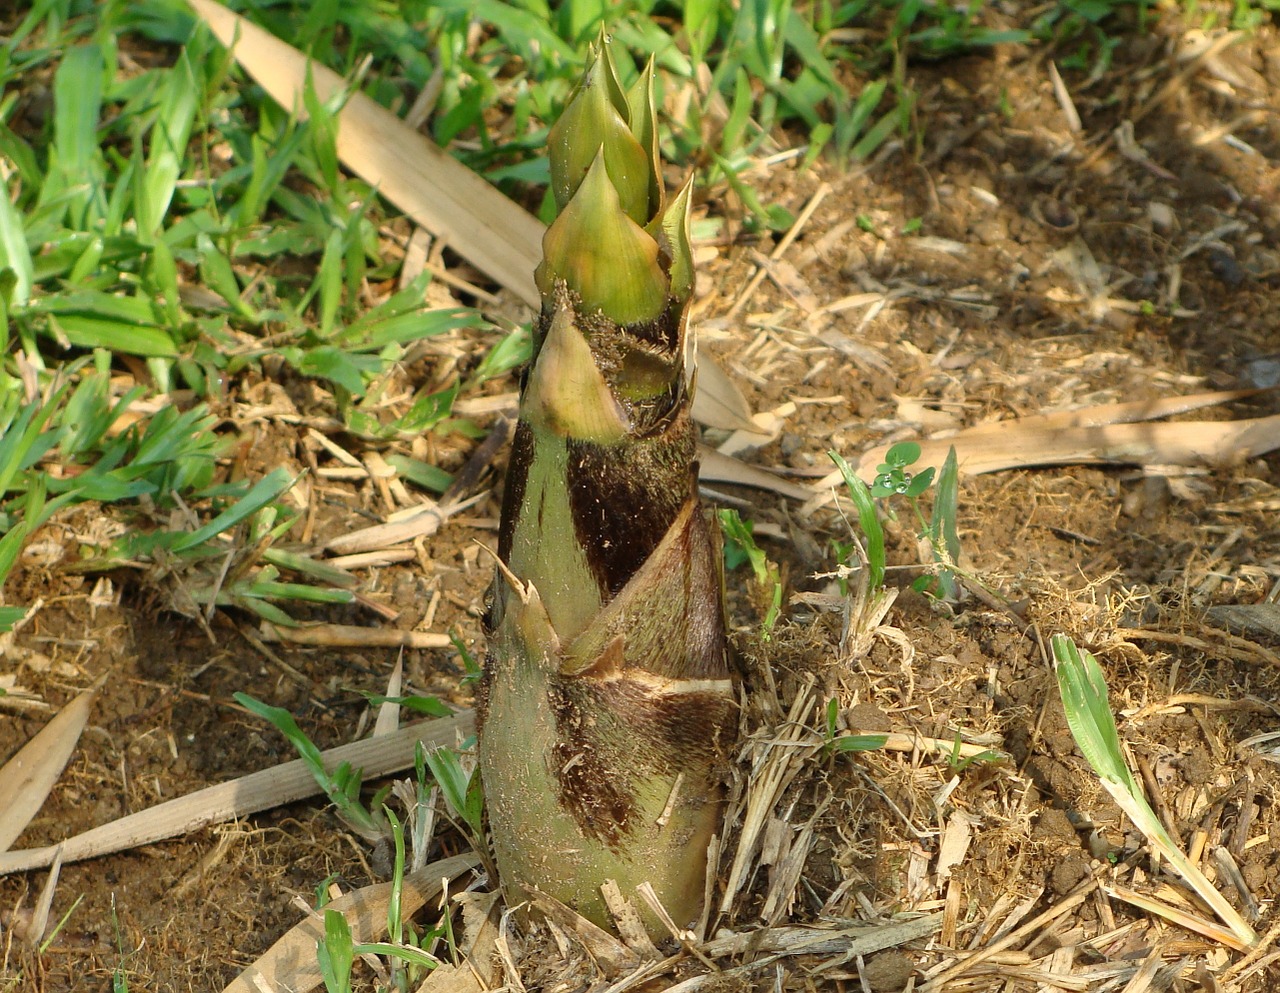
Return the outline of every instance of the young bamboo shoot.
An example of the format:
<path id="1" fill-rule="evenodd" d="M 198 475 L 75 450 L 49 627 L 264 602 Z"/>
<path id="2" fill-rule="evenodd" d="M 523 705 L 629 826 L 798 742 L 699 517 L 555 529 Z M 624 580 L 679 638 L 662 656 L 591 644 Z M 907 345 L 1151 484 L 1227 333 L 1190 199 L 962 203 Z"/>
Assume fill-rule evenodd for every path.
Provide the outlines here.
<path id="1" fill-rule="evenodd" d="M 696 919 L 703 897 L 706 849 L 720 817 L 722 763 L 737 721 L 724 617 L 720 540 L 699 503 L 687 310 L 693 286 L 689 186 L 668 198 L 661 183 L 651 65 L 624 93 L 605 41 L 599 44 L 549 140 L 553 187 L 560 213 L 543 238 L 544 260 L 535 275 L 544 300 L 534 331 L 534 355 L 525 375 L 502 512 L 498 567 L 487 624 L 489 644 L 480 704 L 480 762 L 498 865 L 509 901 L 517 904 L 538 891 L 555 897 L 600 925 L 610 924 L 599 886 L 612 878 L 638 907 L 656 938 L 666 934 L 634 893 L 646 881 L 681 926 Z"/>

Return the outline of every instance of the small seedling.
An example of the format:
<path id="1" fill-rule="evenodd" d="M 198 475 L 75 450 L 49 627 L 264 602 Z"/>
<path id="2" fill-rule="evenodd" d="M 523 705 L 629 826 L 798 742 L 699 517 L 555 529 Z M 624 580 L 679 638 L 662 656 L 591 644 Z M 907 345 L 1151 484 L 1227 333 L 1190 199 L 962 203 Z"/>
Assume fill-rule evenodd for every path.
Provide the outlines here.
<path id="1" fill-rule="evenodd" d="M 338 911 L 327 908 L 324 912 L 324 939 L 317 943 L 317 959 L 326 990 L 330 993 L 347 993 L 350 989 L 350 977 L 355 955 L 355 943 L 346 917 Z"/>
<path id="2" fill-rule="evenodd" d="M 401 900 L 405 871 L 405 846 L 402 826 L 392 811 L 384 806 L 381 813 L 389 825 L 395 852 L 387 914 L 388 940 L 383 942 L 356 943 L 346 916 L 334 909 L 324 909 L 324 936 L 317 944 L 317 962 L 327 993 L 350 993 L 352 967 L 357 956 L 379 955 L 386 959 L 392 991 L 405 991 L 416 988 L 425 973 L 440 964 L 439 959 L 424 949 L 423 944 L 435 942 L 450 926 L 444 923 L 420 936 L 403 916 Z"/>
<path id="3" fill-rule="evenodd" d="M 869 649 L 872 632 L 880 625 L 898 593 L 884 585 L 886 566 L 885 536 L 880 517 L 882 511 L 893 514 L 885 502 L 893 496 L 908 499 L 920 529 L 920 539 L 927 540 L 935 561 L 931 573 L 919 578 L 913 586 L 940 598 L 955 596 L 956 586 L 953 572 L 960 549 L 955 525 L 958 488 L 958 468 L 953 448 L 938 478 L 932 521 L 926 521 L 918 499 L 933 483 L 936 473 L 931 467 L 914 474 L 908 469 L 920 458 L 920 447 L 914 443 L 904 443 L 890 447 L 871 487 L 867 486 L 843 457 L 831 450 L 828 454 L 838 468 L 858 514 L 858 523 L 865 545 L 856 538 L 841 547 L 847 550 L 836 575 L 847 598 L 845 621 L 840 648 L 845 657 L 860 657 Z"/>
<path id="4" fill-rule="evenodd" d="M 742 519 L 736 510 L 724 509 L 718 512 L 719 519 L 724 540 L 724 557 L 726 570 L 732 571 L 745 564 L 750 564 L 757 582 L 763 584 L 767 582 L 769 577 L 769 566 L 765 553 L 759 548 L 754 539 L 754 526 L 751 521 Z"/>
<path id="5" fill-rule="evenodd" d="M 406 807 L 406 822 L 410 835 L 412 858 L 412 866 L 415 871 L 426 864 L 431 840 L 435 826 L 435 810 L 440 790 L 427 771 L 424 746 L 419 742 L 415 748 L 414 778 L 410 781 L 401 781 L 396 784 L 394 791 Z"/>
<path id="6" fill-rule="evenodd" d="M 844 621 L 841 639 L 841 653 L 843 658 L 860 658 L 869 650 L 874 631 L 880 625 L 897 596 L 897 590 L 888 588 L 884 584 L 886 565 L 884 534 L 876 504 L 869 489 L 843 457 L 832 450 L 829 455 L 837 466 L 845 482 L 847 491 L 857 510 L 859 528 L 865 540 L 865 547 L 855 534 L 847 546 L 850 551 L 849 558 L 841 562 L 837 573 L 846 596 Z"/>
<path id="7" fill-rule="evenodd" d="M 331 873 L 314 886 L 315 899 L 313 907 L 317 910 L 322 910 L 330 901 L 330 886 L 341 878 L 341 875 L 337 873 Z"/>
<path id="8" fill-rule="evenodd" d="M 868 578 L 866 585 L 872 591 L 883 590 L 886 565 L 884 530 L 879 518 L 879 513 L 871 491 L 844 458 L 834 451 L 827 452 L 839 470 L 846 485 L 846 489 L 857 511 L 859 528 L 865 540 L 865 548 L 855 540 L 849 547 L 853 553 L 864 559 Z"/>
<path id="9" fill-rule="evenodd" d="M 765 640 L 770 638 L 780 615 L 782 599 L 782 585 L 776 565 L 768 560 L 763 550 L 759 548 L 754 538 L 752 522 L 743 520 L 735 510 L 723 509 L 717 512 L 724 540 L 724 557 L 726 570 L 731 571 L 745 564 L 750 564 L 757 584 L 763 589 L 769 592 L 770 600 L 762 626 L 762 633 Z"/>
<path id="10" fill-rule="evenodd" d="M 483 669 L 469 650 L 460 634 L 455 630 L 449 631 L 449 637 L 463 664 L 465 673 L 461 681 L 461 686 L 478 683 L 483 677 Z"/>
<path id="11" fill-rule="evenodd" d="M 1006 757 L 999 752 L 989 749 L 966 757 L 962 757 L 962 736 L 957 732 L 953 741 L 952 748 L 946 759 L 948 768 L 953 775 L 959 775 L 966 771 L 971 765 L 1000 761 Z"/>
<path id="12" fill-rule="evenodd" d="M 839 711 L 838 700 L 833 697 L 828 702 L 825 709 L 823 731 L 823 756 L 838 754 L 879 750 L 887 743 L 888 735 L 881 733 L 839 735 L 837 726 Z"/>
<path id="13" fill-rule="evenodd" d="M 893 446 L 886 452 L 885 461 L 877 467 L 877 474 L 870 489 L 871 497 L 884 500 L 894 497 L 904 498 L 909 503 L 918 526 L 918 537 L 930 546 L 937 568 L 935 574 L 919 577 L 912 586 L 919 591 L 928 592 L 941 599 L 955 599 L 957 589 L 954 568 L 958 561 L 960 550 L 956 521 L 956 510 L 958 498 L 958 466 L 954 446 L 949 452 L 940 474 L 931 466 L 914 473 L 910 469 L 920 458 L 922 448 L 915 442 L 903 442 Z M 919 499 L 933 484 L 937 477 L 932 518 L 926 521 Z"/>
<path id="14" fill-rule="evenodd" d="M 283 708 L 268 705 L 246 694 L 237 692 L 233 695 L 236 702 L 273 725 L 290 741 L 334 807 L 340 819 L 362 837 L 371 842 L 387 836 L 387 820 L 379 812 L 388 789 L 377 792 L 368 808 L 360 802 L 361 771 L 344 762 L 332 774 L 326 769 L 320 750 L 298 726 L 292 714 Z"/>
<path id="15" fill-rule="evenodd" d="M 424 753 L 423 758 L 445 801 L 449 814 L 472 842 L 477 851 L 483 850 L 483 793 L 479 776 L 463 768 L 460 752 L 450 748 L 437 748 Z"/>
<path id="16" fill-rule="evenodd" d="M 38 954 L 44 955 L 69 922 L 71 916 L 84 900 L 85 896 L 82 892 L 76 898 L 68 909 L 43 939 L 38 948 Z"/>
<path id="17" fill-rule="evenodd" d="M 118 917 L 114 891 L 111 895 L 110 910 L 110 919 L 115 938 L 117 957 L 117 963 L 112 972 L 112 993 L 128 993 L 129 987 L 126 971 L 126 961 L 128 957 L 124 947 L 124 940 Z"/>

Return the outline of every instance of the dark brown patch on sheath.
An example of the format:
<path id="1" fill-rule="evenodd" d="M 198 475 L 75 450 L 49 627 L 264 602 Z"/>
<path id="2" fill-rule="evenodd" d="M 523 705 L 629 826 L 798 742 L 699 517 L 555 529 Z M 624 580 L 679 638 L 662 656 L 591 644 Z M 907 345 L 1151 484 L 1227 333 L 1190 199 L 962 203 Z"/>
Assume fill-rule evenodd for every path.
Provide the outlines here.
<path id="1" fill-rule="evenodd" d="M 692 465 L 694 442 L 691 422 L 684 416 L 661 438 L 615 446 L 604 446 L 572 440 L 568 443 L 568 487 L 577 536 L 597 581 L 610 597 L 616 595 L 661 541 L 688 498 L 695 479 L 696 467 Z"/>
<path id="2" fill-rule="evenodd" d="M 518 423 L 513 440 L 507 473 L 501 511 L 498 555 L 504 563 L 510 561 L 513 537 L 524 497 L 528 475 L 534 458 L 535 440 L 532 428 L 523 420 Z"/>
<path id="3" fill-rule="evenodd" d="M 715 770 L 723 764 L 736 727 L 736 704 L 730 695 L 717 693 L 661 694 L 627 678 L 599 680 L 576 676 L 549 689 L 549 699 L 556 722 L 556 743 L 551 759 L 559 785 L 560 805 L 573 817 L 583 835 L 601 841 L 615 851 L 635 825 L 635 779 L 686 772 L 688 785 L 717 781 Z M 714 790 L 704 796 L 686 796 L 685 802 L 710 803 L 717 801 Z"/>
<path id="4" fill-rule="evenodd" d="M 550 758 L 559 787 L 559 803 L 574 819 L 583 835 L 600 841 L 616 851 L 629 828 L 635 805 L 633 789 L 624 768 L 613 766 L 609 755 L 602 754 L 600 731 L 573 698 L 582 687 L 580 682 L 576 685 L 552 685 L 548 690 L 548 697 L 556 724 L 556 742 Z"/>
<path id="5" fill-rule="evenodd" d="M 477 684 L 474 704 L 475 724 L 477 735 L 482 735 L 488 717 L 491 694 L 491 685 L 496 664 L 493 652 L 489 650 L 486 654 L 481 677 Z"/>

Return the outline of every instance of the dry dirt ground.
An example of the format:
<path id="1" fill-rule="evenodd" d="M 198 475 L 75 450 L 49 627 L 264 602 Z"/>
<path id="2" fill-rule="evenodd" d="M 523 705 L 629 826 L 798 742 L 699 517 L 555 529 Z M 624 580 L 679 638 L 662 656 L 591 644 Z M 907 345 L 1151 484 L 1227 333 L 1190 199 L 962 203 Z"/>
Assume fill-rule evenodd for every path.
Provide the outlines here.
<path id="1" fill-rule="evenodd" d="M 1265 934 L 1280 893 L 1280 770 L 1264 736 L 1278 727 L 1280 639 L 1229 630 L 1208 608 L 1275 600 L 1280 583 L 1280 455 L 1204 469 L 1058 467 L 964 478 L 959 515 L 966 568 L 1015 605 L 1009 611 L 970 595 L 953 613 L 904 588 L 867 656 L 838 658 L 839 618 L 794 605 L 772 644 L 757 644 L 762 602 L 742 571 L 731 575 L 731 609 L 757 693 L 771 703 L 764 658 L 784 708 L 804 693 L 798 723 L 816 732 L 829 699 L 838 699 L 840 726 L 982 742 L 1007 757 L 960 765 L 914 750 L 830 757 L 809 746 L 774 811 L 771 841 L 724 924 L 870 918 L 900 910 L 944 911 L 938 945 L 976 949 L 1084 889 L 1084 898 L 945 990 L 1122 989 L 1151 954 L 1180 967 L 1151 989 L 1215 990 L 1201 963 L 1229 990 L 1280 989 L 1273 958 L 1227 972 L 1241 957 L 1117 899 L 1115 884 L 1155 894 L 1161 883 L 1138 835 L 1097 784 L 1069 737 L 1040 638 L 1064 629 L 1095 650 L 1107 673 L 1123 736 L 1172 828 Z M 706 214 L 731 217 L 722 243 L 704 249 L 703 345 L 743 386 L 755 410 L 786 409 L 780 437 L 745 457 L 810 481 L 828 471 L 827 449 L 852 455 L 886 441 L 1072 406 L 1278 383 L 1280 360 L 1280 36 L 1271 28 L 1194 61 L 1178 61 L 1197 37 L 1175 25 L 1121 42 L 1101 77 L 1065 72 L 1079 127 L 1055 96 L 1047 53 L 1016 48 L 912 69 L 917 146 L 897 144 L 856 169 L 778 161 L 752 181 L 795 214 L 827 183 L 830 190 L 768 278 L 729 316 L 770 242 L 754 241 L 732 222 L 734 204 L 712 197 Z M 396 653 L 382 648 L 259 650 L 246 617 L 216 616 L 209 632 L 167 608 L 168 594 L 127 573 L 102 584 L 68 569 L 95 509 L 58 519 L 42 532 L 5 594 L 10 603 L 44 602 L 2 665 L 55 708 L 102 675 L 108 676 L 72 764 L 17 847 L 44 845 L 126 813 L 293 757 L 283 738 L 230 702 L 236 690 L 288 708 L 322 747 L 350 741 L 368 718 L 364 693 L 383 693 Z M 4 988 L 46 991 L 108 989 L 115 973 L 133 990 L 218 989 L 293 924 L 325 880 L 353 888 L 383 877 L 380 863 L 315 800 L 62 870 L 52 918 L 76 907 L 51 946 L 38 957 L 14 937 L 44 880 L 43 871 L 0 879 Z M 488 567 L 474 540 L 493 541 L 503 456 L 484 481 L 491 494 L 420 546 L 414 562 L 364 572 L 366 595 L 399 613 L 389 622 L 356 608 L 325 620 L 458 632 L 476 654 Z M 337 464 L 296 426 L 262 408 L 325 415 L 329 399 L 304 382 L 242 382 L 222 410 L 248 471 Z M 790 592 L 828 590 L 833 540 L 847 540 L 848 522 L 830 507 L 804 517 L 794 500 L 720 486 L 755 523 Z M 901 951 L 819 968 L 814 958 L 787 958 L 715 988 L 899 990 L 917 987 L 951 959 L 919 941 Z M 377 486 L 319 477 L 311 495 L 316 542 L 387 512 Z M 406 651 L 405 675 L 411 690 L 466 705 L 456 651 Z M 45 713 L 6 713 L 0 723 L 0 757 L 7 757 L 47 720 Z M 1280 411 L 1280 393 L 1266 392 L 1199 418 L 1256 417 Z M 456 469 L 472 443 L 430 439 L 426 454 Z M 491 338 L 477 333 L 454 340 L 452 361 L 474 362 Z M 788 866 L 798 871 L 789 906 L 764 906 Z M 891 561 L 916 562 L 911 535 L 891 527 Z M 754 708 L 768 726 L 743 755 L 793 723 Z M 557 988 L 553 966 L 527 972 L 530 988 Z M 443 374 L 429 355 L 409 372 L 422 382 Z M 1239 866 L 1239 887 L 1223 880 L 1223 851 Z"/>

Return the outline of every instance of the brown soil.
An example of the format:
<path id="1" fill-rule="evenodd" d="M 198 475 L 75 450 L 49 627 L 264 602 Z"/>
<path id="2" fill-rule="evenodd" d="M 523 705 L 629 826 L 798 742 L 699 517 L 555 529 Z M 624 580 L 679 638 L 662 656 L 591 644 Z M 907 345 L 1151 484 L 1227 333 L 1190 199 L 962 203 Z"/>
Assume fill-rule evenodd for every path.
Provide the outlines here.
<path id="1" fill-rule="evenodd" d="M 828 448 L 851 455 L 888 440 L 1066 406 L 1273 384 L 1280 373 L 1280 37 L 1268 26 L 1173 84 L 1179 38 L 1171 31 L 1120 42 L 1112 68 L 1095 81 L 1064 73 L 1083 127 L 1072 134 L 1051 86 L 1048 53 L 1005 47 L 991 55 L 912 69 L 919 147 L 893 146 L 859 168 L 776 166 L 751 181 L 795 213 L 827 182 L 833 187 L 784 259 L 779 281 L 763 283 L 734 321 L 722 319 L 771 243 L 739 238 L 704 268 L 703 346 L 741 382 L 756 410 L 797 402 L 778 439 L 749 458 L 811 477 L 826 473 Z M 1280 456 L 1202 470 L 1059 468 L 965 478 L 959 499 L 965 567 L 1020 606 L 1020 617 L 969 598 L 953 613 L 905 589 L 887 621 L 907 638 L 877 637 L 865 659 L 837 661 L 838 620 L 797 608 L 771 648 L 784 696 L 816 673 L 819 705 L 839 697 L 842 725 L 990 741 L 1010 757 L 952 772 L 946 763 L 885 751 L 821 761 L 794 786 L 795 825 L 819 811 L 793 920 L 862 915 L 864 908 L 959 908 L 951 941 L 977 948 L 1025 900 L 1028 920 L 1110 860 L 1149 880 L 1142 840 L 1100 787 L 1074 746 L 1038 636 L 1065 629 L 1099 653 L 1132 757 L 1148 763 L 1184 844 L 1200 832 L 1236 857 L 1266 932 L 1280 888 L 1280 774 L 1273 756 L 1243 740 L 1276 727 L 1280 645 L 1232 637 L 1205 619 L 1206 607 L 1274 599 L 1280 580 Z M 322 748 L 353 739 L 368 709 L 361 694 L 384 692 L 394 650 L 259 650 L 245 638 L 247 618 L 217 615 L 209 632 L 169 608 L 171 593 L 123 573 L 102 583 L 68 569 L 100 511 L 83 508 L 44 529 L 5 594 L 9 603 L 44 603 L 10 648 L 3 670 L 55 708 L 101 675 L 109 676 L 72 764 L 17 847 L 45 845 L 132 811 L 294 757 L 280 736 L 230 703 L 236 690 L 288 708 Z M 63 867 L 52 914 L 69 920 L 42 955 L 15 939 L 45 874 L 0 878 L 5 973 L 32 991 L 107 989 L 116 973 L 134 990 L 218 989 L 293 924 L 324 880 L 360 887 L 386 870 L 315 801 L 128 853 Z M 488 568 L 474 541 L 492 542 L 496 495 L 425 543 L 417 562 L 365 572 L 366 594 L 401 613 L 396 626 L 418 625 L 438 590 L 433 630 L 457 630 L 475 653 Z M 1159 944 L 1218 971 L 1230 960 L 1220 947 L 1096 894 L 1041 937 L 1030 958 L 1130 922 L 1132 928 L 1093 953 L 1097 960 L 1140 959 Z M 832 541 L 848 539 L 848 523 L 830 508 L 806 518 L 779 497 L 736 490 L 759 530 L 787 537 L 763 542 L 794 590 L 826 590 Z M 252 474 L 313 459 L 298 428 L 267 418 L 243 429 L 242 468 Z M 938 960 L 925 953 L 883 953 L 839 979 L 828 973 L 817 988 L 899 990 Z M 380 508 L 376 488 L 321 484 L 313 539 L 335 536 Z M 466 702 L 453 650 L 405 652 L 406 681 L 415 691 Z M 973 839 L 948 879 L 934 871 L 940 836 L 958 813 L 968 817 Z M 0 720 L 0 758 L 12 754 L 48 717 L 32 711 Z M 744 639 L 759 626 L 758 600 L 738 573 L 730 605 Z M 874 315 L 866 303 L 814 320 L 813 307 L 871 291 L 891 297 Z M 1202 417 L 1258 417 L 1280 410 L 1274 391 Z M 228 401 L 228 419 L 285 391 L 263 384 Z M 768 888 L 762 877 L 730 923 L 749 924 Z M 898 565 L 914 562 L 911 536 L 898 527 L 890 554 Z M 1239 990 L 1277 989 L 1280 968 L 1246 977 Z M 1035 990 L 1036 982 L 993 973 L 986 989 Z M 285 384 L 297 407 L 324 406 L 300 384 Z M 439 451 L 456 468 L 470 444 L 456 438 Z M 333 611 L 325 619 L 375 625 L 369 613 Z M 1129 120 L 1138 152 L 1121 154 Z M 734 214 L 734 204 L 712 200 L 709 212 Z M 1167 703 L 1184 694 L 1219 702 Z"/>

